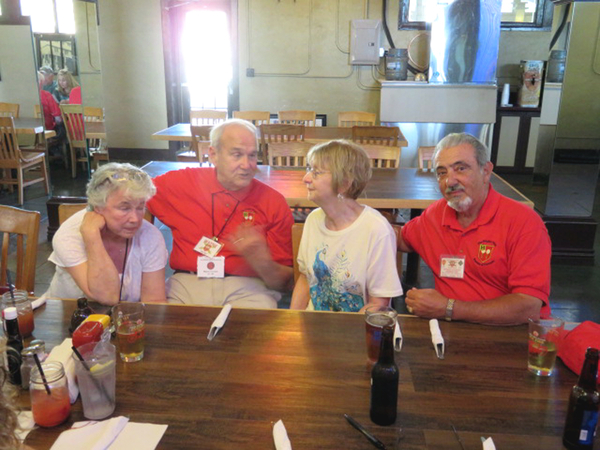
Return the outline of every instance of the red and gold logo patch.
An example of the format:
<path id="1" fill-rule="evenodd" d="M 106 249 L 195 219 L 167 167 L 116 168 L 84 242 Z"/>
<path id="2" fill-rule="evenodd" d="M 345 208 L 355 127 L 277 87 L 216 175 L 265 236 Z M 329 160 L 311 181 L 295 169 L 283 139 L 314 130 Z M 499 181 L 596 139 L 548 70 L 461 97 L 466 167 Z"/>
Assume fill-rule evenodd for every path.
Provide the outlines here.
<path id="1" fill-rule="evenodd" d="M 243 212 L 242 210 L 242 214 L 244 218 L 244 220 L 248 223 L 253 223 L 255 217 L 255 213 L 256 214 L 254 210 L 244 210 Z"/>
<path id="2" fill-rule="evenodd" d="M 483 242 L 479 244 L 479 249 L 477 258 L 480 263 L 486 263 L 490 261 L 492 257 L 495 248 L 495 244 L 490 242 Z"/>

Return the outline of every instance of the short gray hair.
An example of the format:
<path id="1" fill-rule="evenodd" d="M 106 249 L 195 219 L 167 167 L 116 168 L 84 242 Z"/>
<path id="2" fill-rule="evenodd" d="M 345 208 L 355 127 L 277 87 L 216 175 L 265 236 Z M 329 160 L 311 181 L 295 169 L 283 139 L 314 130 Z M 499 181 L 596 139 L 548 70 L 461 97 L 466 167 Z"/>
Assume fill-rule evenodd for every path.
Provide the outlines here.
<path id="1" fill-rule="evenodd" d="M 458 146 L 462 144 L 468 144 L 475 150 L 475 157 L 479 167 L 482 168 L 490 161 L 489 156 L 489 152 L 486 146 L 482 142 L 472 135 L 464 132 L 462 133 L 451 133 L 444 137 L 436 146 L 433 157 L 434 165 L 438 155 L 444 149 Z"/>
<path id="2" fill-rule="evenodd" d="M 126 192 L 128 196 L 137 199 L 149 200 L 155 193 L 156 189 L 149 175 L 139 168 L 128 163 L 109 163 L 100 166 L 93 174 L 91 179 L 88 184 L 86 192 L 88 200 L 88 205 L 93 208 L 105 206 L 108 196 L 118 190 L 122 190 Z"/>
<path id="3" fill-rule="evenodd" d="M 251 122 L 241 119 L 229 119 L 213 127 L 210 133 L 211 146 L 219 150 L 221 145 L 221 140 L 223 133 L 228 127 L 235 126 L 241 127 L 246 129 L 254 135 L 256 140 L 257 133 L 257 129 Z M 258 142 L 255 143 L 258 145 Z"/>

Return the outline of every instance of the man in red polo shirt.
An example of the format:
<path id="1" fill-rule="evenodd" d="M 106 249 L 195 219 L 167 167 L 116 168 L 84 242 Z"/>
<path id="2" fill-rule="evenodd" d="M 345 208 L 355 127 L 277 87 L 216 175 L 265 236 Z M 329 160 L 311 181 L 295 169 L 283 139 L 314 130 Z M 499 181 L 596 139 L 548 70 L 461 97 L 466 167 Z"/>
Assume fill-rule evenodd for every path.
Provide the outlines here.
<path id="1" fill-rule="evenodd" d="M 533 209 L 501 195 L 494 190 L 490 183 L 493 164 L 489 161 L 487 148 L 477 138 L 465 133 L 449 134 L 438 144 L 434 157 L 434 165 L 440 189 L 444 197 L 429 207 L 418 217 L 412 220 L 403 227 L 398 246 L 403 251 L 416 251 L 434 272 L 436 289 L 412 289 L 407 292 L 406 303 L 408 311 L 422 317 L 465 321 L 498 325 L 509 325 L 525 323 L 529 317 L 549 316 L 550 312 L 549 304 L 551 243 L 544 223 Z"/>
<path id="2" fill-rule="evenodd" d="M 257 150 L 256 129 L 250 122 L 233 119 L 214 127 L 211 133 L 210 159 L 215 168 L 191 168 L 169 172 L 154 179 L 158 193 L 146 204 L 150 212 L 172 229 L 173 247 L 169 263 L 176 273 L 167 281 L 167 296 L 169 301 L 189 304 L 222 305 L 229 303 L 243 307 L 276 308 L 281 295 L 280 291 L 289 290 L 293 281 L 291 233 L 293 218 L 290 209 L 282 195 L 254 178 L 257 168 Z"/>

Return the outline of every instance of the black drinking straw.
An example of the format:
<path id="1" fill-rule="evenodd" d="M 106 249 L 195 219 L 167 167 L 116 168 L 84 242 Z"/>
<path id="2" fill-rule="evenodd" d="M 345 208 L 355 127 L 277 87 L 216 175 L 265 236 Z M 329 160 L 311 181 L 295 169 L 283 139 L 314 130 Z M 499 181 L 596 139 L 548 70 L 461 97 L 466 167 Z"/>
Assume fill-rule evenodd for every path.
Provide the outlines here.
<path id="1" fill-rule="evenodd" d="M 33 356 L 37 366 L 44 384 L 46 390 L 48 395 L 51 395 L 51 391 L 47 381 L 44 373 L 38 356 L 35 352 Z"/>
<path id="2" fill-rule="evenodd" d="M 13 306 L 16 307 L 14 295 L 14 291 L 11 280 L 10 273 L 9 269 L 7 267 L 6 272 L 7 278 L 7 282 L 10 294 L 12 301 Z"/>
<path id="3" fill-rule="evenodd" d="M 83 357 L 75 346 L 72 346 L 72 349 L 75 354 L 82 364 L 85 369 L 89 372 L 90 372 L 90 377 L 96 386 L 97 389 L 104 395 L 106 399 L 110 402 L 111 400 L 103 385 L 91 374 L 91 370 L 87 363 L 84 359 Z"/>

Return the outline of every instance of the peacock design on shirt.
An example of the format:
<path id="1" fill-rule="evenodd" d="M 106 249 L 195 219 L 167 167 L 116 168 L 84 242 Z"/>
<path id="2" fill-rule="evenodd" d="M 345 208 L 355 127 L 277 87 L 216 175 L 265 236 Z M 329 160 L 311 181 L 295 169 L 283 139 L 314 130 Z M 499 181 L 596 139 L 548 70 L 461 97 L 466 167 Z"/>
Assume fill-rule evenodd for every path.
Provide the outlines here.
<path id="1" fill-rule="evenodd" d="M 342 311 L 359 311 L 364 305 L 364 300 L 362 296 L 362 287 L 349 270 L 350 263 L 344 250 L 334 256 L 330 261 L 330 268 L 325 261 L 328 251 L 328 247 L 325 243 L 316 253 L 313 265 L 313 271 L 317 282 L 310 287 L 310 294 L 315 310 Z"/>

